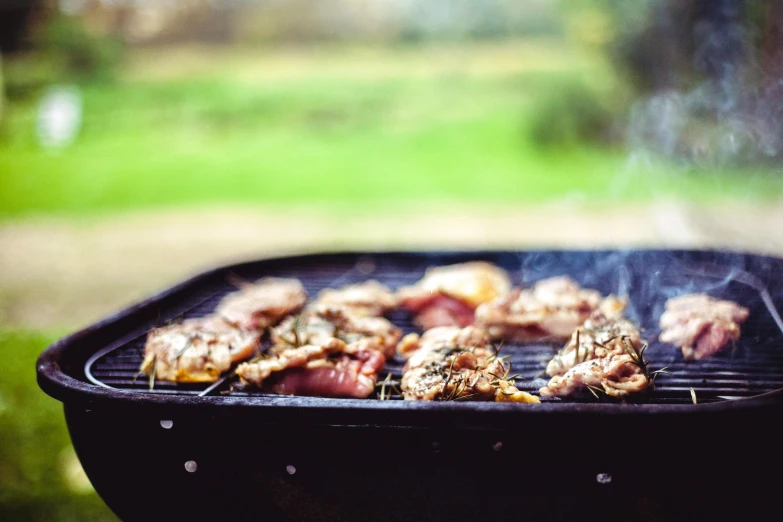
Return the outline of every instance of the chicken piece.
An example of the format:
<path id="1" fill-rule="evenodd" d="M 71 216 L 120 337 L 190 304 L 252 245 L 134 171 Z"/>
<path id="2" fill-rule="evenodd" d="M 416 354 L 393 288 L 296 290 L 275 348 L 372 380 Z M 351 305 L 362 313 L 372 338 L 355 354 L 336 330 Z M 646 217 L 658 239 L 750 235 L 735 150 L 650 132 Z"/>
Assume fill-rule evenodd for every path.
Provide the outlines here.
<path id="1" fill-rule="evenodd" d="M 567 343 L 553 358 L 547 365 L 546 372 L 549 376 L 562 375 L 579 363 L 595 359 L 609 357 L 626 353 L 629 342 L 636 346 L 642 342 L 639 328 L 628 320 L 612 316 L 608 317 L 598 309 L 584 324 L 576 329 Z"/>
<path id="2" fill-rule="evenodd" d="M 159 380 L 179 382 L 214 382 L 235 363 L 252 356 L 258 348 L 260 337 L 258 332 L 238 329 L 212 314 L 206 317 L 186 320 L 181 323 L 155 329 L 149 332 L 145 347 L 145 355 L 141 368 L 142 372 Z"/>
<path id="3" fill-rule="evenodd" d="M 320 314 L 313 313 L 312 309 L 306 309 L 299 314 L 286 317 L 279 325 L 271 329 L 271 351 L 281 351 L 287 348 L 309 344 L 318 345 L 326 342 L 331 338 L 336 337 L 336 331 L 335 326 Z"/>
<path id="4" fill-rule="evenodd" d="M 401 381 L 404 400 L 464 400 L 538 403 L 539 398 L 517 389 L 514 385 L 513 378 L 509 378 L 510 367 L 499 358 L 481 330 L 473 327 L 439 327 L 428 330 L 420 337 L 416 334 L 408 334 L 400 344 L 397 351 L 408 358 Z"/>
<path id="5" fill-rule="evenodd" d="M 280 394 L 317 396 L 367 398 L 374 390 L 378 372 L 384 366 L 386 359 L 370 338 L 347 344 L 340 339 L 330 338 L 324 343 L 287 348 L 278 353 L 238 365 L 236 372 L 244 385 L 251 385 Z"/>
<path id="6" fill-rule="evenodd" d="M 649 387 L 649 380 L 628 354 L 622 354 L 585 361 L 573 367 L 564 374 L 554 376 L 547 385 L 539 390 L 541 397 L 564 397 L 573 395 L 587 390 L 588 386 L 600 389 L 608 395 L 617 398 L 627 397 L 629 394 L 643 392 Z"/>
<path id="7" fill-rule="evenodd" d="M 402 305 L 416 315 L 415 323 L 426 330 L 439 326 L 467 326 L 473 324 L 475 307 L 507 293 L 512 285 L 506 271 L 490 263 L 484 262 L 468 262 L 458 264 L 427 269 L 423 278 L 413 286 L 403 287 L 398 290 L 397 297 Z"/>
<path id="8" fill-rule="evenodd" d="M 625 307 L 625 301 L 612 296 L 602 299 L 600 292 L 582 288 L 568 276 L 560 276 L 541 280 L 528 289 L 516 289 L 507 295 L 481 305 L 476 309 L 476 325 L 485 329 L 492 339 L 504 339 L 523 342 L 559 339 L 566 339 L 599 307 L 604 308 L 607 314 L 620 315 Z"/>
<path id="9" fill-rule="evenodd" d="M 392 291 L 386 286 L 374 280 L 370 280 L 362 283 L 349 285 L 336 289 L 325 289 L 320 292 L 316 300 L 317 305 L 335 305 L 345 307 L 355 314 L 362 316 L 381 316 L 389 312 L 397 307 L 397 299 Z"/>
<path id="10" fill-rule="evenodd" d="M 246 285 L 238 291 L 225 296 L 214 312 L 228 322 L 240 328 L 262 330 L 277 323 L 283 317 L 300 310 L 307 300 L 307 294 L 301 283 L 295 279 L 267 277 L 261 279 L 255 283 Z"/>
<path id="11" fill-rule="evenodd" d="M 287 318 L 277 327 L 272 330 L 272 338 L 273 346 L 270 351 L 275 352 L 288 346 L 304 344 L 317 344 L 325 342 L 330 338 L 337 337 L 349 343 L 357 341 L 363 338 L 374 338 L 374 345 L 378 346 L 385 357 L 392 357 L 396 346 L 401 336 L 400 329 L 383 317 L 366 316 L 356 314 L 353 308 L 347 308 L 342 306 L 321 304 L 313 306 L 298 316 L 291 316 Z"/>
<path id="12" fill-rule="evenodd" d="M 422 335 L 412 333 L 405 336 L 397 346 L 397 353 L 410 360 L 408 366 L 420 366 L 420 358 L 426 356 L 431 352 L 435 352 L 446 347 L 458 346 L 465 348 L 474 348 L 483 347 L 489 343 L 484 332 L 476 327 L 461 328 L 449 326 L 431 328 Z"/>
<path id="13" fill-rule="evenodd" d="M 660 318 L 661 333 L 659 339 L 663 342 L 671 343 L 682 348 L 685 359 L 701 360 L 709 357 L 716 353 L 729 343 L 737 341 L 741 334 L 739 325 L 749 317 L 749 310 L 731 301 L 717 299 L 704 294 L 691 294 L 669 299 L 666 303 L 664 312 Z"/>
<path id="14" fill-rule="evenodd" d="M 383 352 L 386 357 L 393 357 L 396 345 L 402 334 L 400 329 L 388 320 L 382 317 L 354 315 L 353 310 L 334 306 L 315 307 L 315 313 L 334 325 L 336 336 L 344 338 L 350 342 L 360 338 L 373 338 L 377 344 L 383 347 Z"/>

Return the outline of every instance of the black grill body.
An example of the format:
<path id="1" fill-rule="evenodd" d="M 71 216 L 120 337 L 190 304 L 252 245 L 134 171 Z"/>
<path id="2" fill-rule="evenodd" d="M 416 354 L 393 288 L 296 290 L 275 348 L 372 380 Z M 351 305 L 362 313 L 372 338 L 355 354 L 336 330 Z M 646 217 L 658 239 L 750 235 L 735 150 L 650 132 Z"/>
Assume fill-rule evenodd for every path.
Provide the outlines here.
<path id="1" fill-rule="evenodd" d="M 783 333 L 774 303 L 783 302 L 782 259 L 727 252 L 638 250 L 628 251 L 443 252 L 326 254 L 274 259 L 227 267 L 205 273 L 55 343 L 38 359 L 38 382 L 48 394 L 62 401 L 74 446 L 95 488 L 123 520 L 212 520 L 238 516 L 269 520 L 429 520 L 484 520 L 519 515 L 528 520 L 589 519 L 659 512 L 664 519 L 710 515 L 718 519 L 740 505 L 727 499 L 746 498 L 742 513 L 770 502 L 768 473 L 782 464 L 777 419 L 783 410 Z M 416 282 L 427 267 L 477 259 L 489 260 L 509 270 L 518 285 L 566 273 L 587 287 L 630 296 L 629 315 L 640 323 L 651 343 L 648 353 L 652 368 L 668 366 L 673 375 L 660 377 L 651 396 L 629 403 L 590 400 L 548 400 L 539 405 L 455 402 L 413 403 L 394 397 L 388 401 L 279 396 L 230 390 L 228 380 L 214 386 L 157 384 L 151 392 L 145 379 L 134 380 L 146 331 L 176 318 L 209 314 L 222 296 L 234 289 L 228 281 L 235 276 L 249 280 L 268 275 L 298 277 L 313 297 L 320 289 L 373 278 L 394 287 Z M 733 300 L 752 310 L 738 345 L 706 361 L 685 362 L 677 348 L 656 343 L 657 320 L 667 297 L 701 291 Z M 535 391 L 545 382 L 537 378 L 554 349 L 546 345 L 506 345 L 520 389 Z M 390 319 L 407 331 L 413 330 L 411 317 L 398 311 Z M 399 378 L 402 361 L 389 361 L 386 371 Z M 691 387 L 699 403 L 692 404 Z"/>

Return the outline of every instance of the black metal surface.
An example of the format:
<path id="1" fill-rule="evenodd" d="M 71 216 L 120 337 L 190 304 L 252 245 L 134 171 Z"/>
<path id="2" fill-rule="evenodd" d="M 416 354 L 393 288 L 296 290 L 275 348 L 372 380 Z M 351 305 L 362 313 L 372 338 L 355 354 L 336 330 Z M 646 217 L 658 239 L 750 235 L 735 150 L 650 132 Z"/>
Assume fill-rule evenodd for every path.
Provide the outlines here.
<path id="1" fill-rule="evenodd" d="M 576 419 L 558 415 L 531 419 L 524 415 L 508 417 L 503 429 L 470 428 L 456 415 L 428 429 L 367 425 L 295 426 L 267 423 L 263 414 L 223 416 L 191 414 L 179 409 L 131 414 L 126 410 L 66 408 L 66 416 L 76 452 L 98 493 L 123 520 L 389 521 L 518 520 L 530 521 L 685 520 L 746 520 L 753 514 L 777 507 L 777 482 L 768 475 L 781 464 L 776 420 L 749 409 L 715 415 L 703 410 L 679 419 L 593 415 Z M 197 464 L 192 473 L 185 467 L 189 461 Z"/>
<path id="2" fill-rule="evenodd" d="M 107 504 L 124 520 L 221 520 L 235 517 L 272 520 L 487 520 L 513 516 L 528 520 L 649 519 L 657 511 L 664 519 L 720 518 L 733 510 L 744 515 L 775 498 L 765 472 L 782 465 L 775 421 L 783 411 L 781 332 L 764 300 L 783 303 L 783 260 L 737 253 L 650 251 L 548 252 L 352 254 L 307 256 L 250 263 L 206 273 L 56 343 L 38 361 L 38 382 L 47 393 L 63 401 L 73 444 L 91 481 Z M 735 300 L 752 310 L 737 348 L 707 361 L 685 363 L 675 348 L 653 344 L 649 351 L 653 366 L 669 365 L 675 374 L 662 377 L 651 403 L 629 404 L 549 400 L 539 405 L 455 402 L 424 403 L 215 393 L 199 397 L 199 388 L 159 385 L 150 394 L 145 382 L 131 383 L 139 361 L 135 347 L 149 329 L 179 315 L 198 315 L 210 311 L 218 297 L 229 290 L 227 272 L 249 279 L 264 275 L 299 276 L 311 292 L 370 276 L 395 286 L 416 280 L 426 265 L 451 263 L 484 258 L 511 270 L 517 282 L 527 283 L 551 275 L 568 273 L 586 286 L 631 295 L 631 312 L 654 337 L 654 326 L 666 297 L 698 290 Z M 540 370 L 545 347 L 528 347 L 512 357 L 516 370 L 530 378 Z M 700 404 L 691 405 L 689 387 L 695 388 Z M 395 323 L 409 327 L 405 315 L 394 315 Z M 105 385 L 90 383 L 85 367 Z M 531 390 L 539 384 L 519 379 L 522 386 Z M 190 460 L 198 464 L 195 473 L 185 469 Z"/>

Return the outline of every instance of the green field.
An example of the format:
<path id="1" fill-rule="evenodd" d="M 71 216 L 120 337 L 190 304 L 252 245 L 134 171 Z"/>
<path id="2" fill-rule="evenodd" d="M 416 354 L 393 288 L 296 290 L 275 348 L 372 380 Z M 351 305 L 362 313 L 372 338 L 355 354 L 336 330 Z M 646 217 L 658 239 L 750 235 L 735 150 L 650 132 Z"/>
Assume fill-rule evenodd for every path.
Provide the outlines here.
<path id="1" fill-rule="evenodd" d="M 0 349 L 4 362 L 4 374 L 0 382 L 0 520 L 73 521 L 72 522 L 117 520 L 86 483 L 74 459 L 60 403 L 44 395 L 35 384 L 35 361 L 42 350 L 55 339 L 57 335 L 34 332 L 0 330 Z"/>
<path id="2" fill-rule="evenodd" d="M 225 78 L 215 72 L 146 79 L 137 70 L 115 83 L 83 86 L 83 128 L 75 144 L 65 150 L 44 151 L 36 144 L 34 101 L 12 104 L 5 120 L 0 148 L 0 215 L 17 217 L 37 213 L 84 213 L 218 203 L 267 204 L 324 203 L 338 210 L 421 201 L 541 202 L 575 195 L 599 203 L 673 196 L 691 199 L 731 198 L 777 198 L 782 190 L 772 170 L 756 169 L 718 174 L 658 166 L 653 172 L 629 165 L 628 154 L 621 145 L 603 148 L 574 144 L 547 148 L 537 147 L 530 138 L 530 126 L 541 116 L 539 111 L 566 86 L 580 81 L 601 90 L 607 81 L 607 68 L 554 51 L 550 60 L 568 65 L 560 68 L 529 59 L 521 47 L 519 63 L 508 64 L 509 44 L 501 48 L 505 60 L 491 67 L 497 48 L 486 48 L 484 58 L 490 65 L 476 71 L 444 66 L 411 55 L 401 66 L 355 74 L 350 67 L 351 54 L 331 59 L 332 68 L 321 71 L 316 58 L 297 62 L 294 75 L 286 61 L 241 62 L 241 70 L 265 69 L 260 78 L 248 74 Z M 392 60 L 392 51 L 374 55 L 377 60 Z M 415 74 L 405 77 L 406 64 Z M 366 67 L 366 57 L 356 68 Z"/>

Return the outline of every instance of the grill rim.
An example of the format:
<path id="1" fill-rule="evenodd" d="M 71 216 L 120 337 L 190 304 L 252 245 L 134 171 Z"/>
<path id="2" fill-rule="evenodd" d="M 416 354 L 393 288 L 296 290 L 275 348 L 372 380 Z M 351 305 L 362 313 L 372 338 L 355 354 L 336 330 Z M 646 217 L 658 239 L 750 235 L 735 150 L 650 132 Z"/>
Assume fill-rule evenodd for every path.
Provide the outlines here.
<path id="1" fill-rule="evenodd" d="M 757 395 L 718 402 L 694 404 L 629 404 L 550 402 L 534 405 L 499 403 L 383 401 L 305 397 L 161 395 L 104 387 L 68 375 L 62 367 L 69 357 L 74 358 L 79 345 L 92 337 L 109 335 L 114 340 L 142 331 L 149 319 L 143 315 L 155 306 L 174 302 L 194 288 L 230 271 L 240 271 L 254 265 L 305 261 L 323 263 L 342 257 L 382 256 L 387 258 L 419 256 L 426 257 L 449 256 L 480 257 L 523 253 L 606 254 L 631 253 L 665 254 L 680 258 L 737 255 L 783 266 L 782 258 L 738 251 L 705 249 L 658 249 L 631 248 L 582 250 L 564 249 L 488 250 L 342 251 L 270 257 L 210 269 L 127 307 L 52 344 L 42 353 L 37 362 L 37 381 L 44 392 L 67 405 L 82 405 L 89 407 L 143 408 L 149 410 L 180 408 L 190 411 L 208 410 L 210 415 L 262 409 L 271 422 L 276 418 L 289 422 L 322 420 L 328 423 L 391 425 L 425 426 L 442 424 L 444 416 L 453 422 L 453 412 L 460 412 L 460 422 L 479 421 L 483 424 L 497 418 L 507 422 L 512 411 L 514 416 L 545 415 L 674 415 L 723 412 L 783 406 L 783 388 Z M 123 328 L 123 334 L 111 336 L 110 331 Z M 88 354 L 88 358 L 96 353 L 97 349 Z"/>

